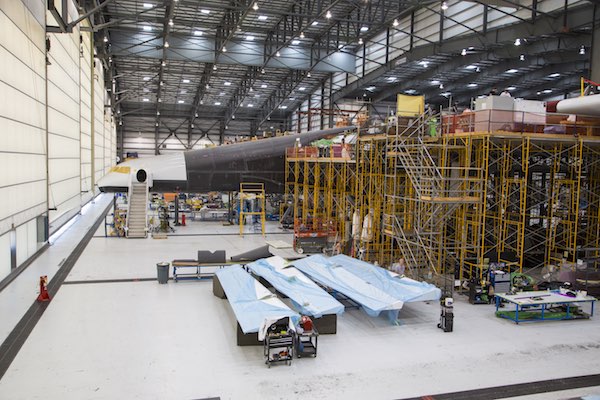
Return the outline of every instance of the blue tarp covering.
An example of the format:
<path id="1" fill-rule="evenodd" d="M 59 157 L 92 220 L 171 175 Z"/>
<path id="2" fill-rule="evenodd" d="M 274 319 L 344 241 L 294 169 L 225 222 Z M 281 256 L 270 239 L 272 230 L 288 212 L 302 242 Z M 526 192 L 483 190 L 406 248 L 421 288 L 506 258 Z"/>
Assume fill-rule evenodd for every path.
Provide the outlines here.
<path id="1" fill-rule="evenodd" d="M 299 320 L 299 314 L 292 310 L 249 274 L 238 265 L 220 269 L 215 272 L 223 289 L 226 294 L 239 324 L 244 334 L 257 332 L 277 320 L 286 317 L 290 317 L 294 324 Z"/>
<path id="2" fill-rule="evenodd" d="M 441 295 L 441 290 L 434 285 L 424 282 L 419 282 L 399 275 L 385 269 L 363 261 L 344 255 L 335 255 L 328 260 L 350 272 L 354 275 L 398 299 L 404 302 L 410 302 L 440 300 Z"/>
<path id="3" fill-rule="evenodd" d="M 398 310 L 402 308 L 403 301 L 396 298 L 373 285 L 365 281 L 333 262 L 329 259 L 321 255 L 314 255 L 303 259 L 294 261 L 292 265 L 309 276 L 314 280 L 327 287 L 346 296 L 362 306 L 367 313 L 372 316 L 377 316 L 383 311 L 388 311 L 388 317 L 393 320 L 397 319 Z"/>
<path id="4" fill-rule="evenodd" d="M 289 297 L 296 309 L 303 314 L 318 318 L 324 315 L 331 314 L 341 314 L 344 310 L 344 306 L 294 267 L 286 266 L 285 260 L 280 257 L 269 257 L 271 258 L 261 259 L 246 265 L 252 272 L 268 281 L 280 292 Z"/>

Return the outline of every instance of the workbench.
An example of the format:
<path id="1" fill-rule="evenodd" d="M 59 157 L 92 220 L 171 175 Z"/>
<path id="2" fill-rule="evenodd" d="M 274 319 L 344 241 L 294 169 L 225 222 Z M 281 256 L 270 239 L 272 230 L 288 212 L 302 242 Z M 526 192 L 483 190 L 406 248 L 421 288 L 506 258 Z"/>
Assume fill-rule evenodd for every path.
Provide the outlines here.
<path id="1" fill-rule="evenodd" d="M 532 291 L 530 292 L 521 292 L 514 294 L 509 294 L 499 293 L 495 294 L 496 302 L 496 316 L 511 320 L 518 324 L 521 322 L 534 322 L 556 320 L 586 319 L 593 316 L 596 298 L 587 295 L 583 296 L 578 292 L 576 297 L 572 297 L 562 294 L 558 291 Z M 515 305 L 514 311 L 509 311 L 499 310 L 502 301 Z M 581 306 L 590 303 L 590 312 L 587 313 L 582 310 Z"/>
<path id="2" fill-rule="evenodd" d="M 181 280 L 193 280 L 210 279 L 213 277 L 216 270 L 232 265 L 239 265 L 239 262 L 230 262 L 208 263 L 200 263 L 196 260 L 172 260 L 173 272 L 173 278 L 174 282 Z"/>

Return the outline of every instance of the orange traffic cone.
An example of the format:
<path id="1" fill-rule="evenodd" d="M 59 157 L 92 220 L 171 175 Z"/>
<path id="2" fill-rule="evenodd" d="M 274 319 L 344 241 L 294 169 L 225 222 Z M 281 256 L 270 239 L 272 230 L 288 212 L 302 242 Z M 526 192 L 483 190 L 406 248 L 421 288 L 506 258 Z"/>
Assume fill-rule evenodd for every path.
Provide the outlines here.
<path id="1" fill-rule="evenodd" d="M 47 276 L 40 276 L 40 292 L 37 298 L 37 301 L 44 302 L 50 301 L 51 300 L 49 294 L 47 290 L 47 284 L 48 280 Z"/>

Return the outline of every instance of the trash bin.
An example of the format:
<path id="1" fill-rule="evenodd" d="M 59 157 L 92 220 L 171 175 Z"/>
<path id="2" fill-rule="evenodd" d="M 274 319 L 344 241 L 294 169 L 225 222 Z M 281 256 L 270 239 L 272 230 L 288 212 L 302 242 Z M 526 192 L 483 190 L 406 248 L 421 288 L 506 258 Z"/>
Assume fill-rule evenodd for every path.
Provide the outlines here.
<path id="1" fill-rule="evenodd" d="M 169 271 L 170 263 L 166 262 L 160 262 L 162 263 L 157 263 L 157 273 L 158 283 L 160 284 L 164 284 L 168 283 L 169 275 Z"/>

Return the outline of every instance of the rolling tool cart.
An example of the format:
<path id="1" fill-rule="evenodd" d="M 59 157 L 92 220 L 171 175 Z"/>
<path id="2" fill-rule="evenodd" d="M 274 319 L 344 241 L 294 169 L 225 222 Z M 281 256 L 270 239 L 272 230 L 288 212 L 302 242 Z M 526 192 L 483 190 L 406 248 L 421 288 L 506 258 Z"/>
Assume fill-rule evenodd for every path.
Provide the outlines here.
<path id="1" fill-rule="evenodd" d="M 284 318 L 271 325 L 264 339 L 264 349 L 265 363 L 270 368 L 271 364 L 279 362 L 286 362 L 289 366 L 291 364 L 293 356 L 294 342 L 294 332 L 289 330 L 289 325 L 288 318 Z"/>

